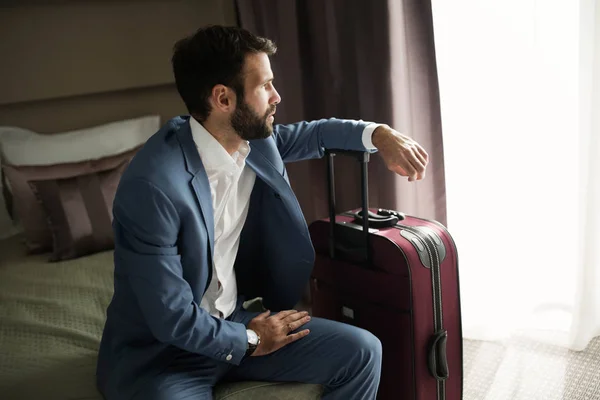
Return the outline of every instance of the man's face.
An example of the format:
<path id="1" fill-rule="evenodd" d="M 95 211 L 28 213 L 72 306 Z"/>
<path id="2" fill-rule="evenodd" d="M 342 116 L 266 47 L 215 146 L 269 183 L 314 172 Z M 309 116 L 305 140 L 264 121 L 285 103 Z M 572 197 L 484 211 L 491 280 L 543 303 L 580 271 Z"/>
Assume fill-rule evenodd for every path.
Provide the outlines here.
<path id="1" fill-rule="evenodd" d="M 258 54 L 251 54 L 246 57 L 243 72 L 244 92 L 244 96 L 237 96 L 236 103 L 236 108 L 231 117 L 231 125 L 241 138 L 245 140 L 262 139 L 269 137 L 273 132 L 274 117 L 276 105 L 282 100 L 273 85 L 273 77 L 268 56 L 262 52 Z"/>

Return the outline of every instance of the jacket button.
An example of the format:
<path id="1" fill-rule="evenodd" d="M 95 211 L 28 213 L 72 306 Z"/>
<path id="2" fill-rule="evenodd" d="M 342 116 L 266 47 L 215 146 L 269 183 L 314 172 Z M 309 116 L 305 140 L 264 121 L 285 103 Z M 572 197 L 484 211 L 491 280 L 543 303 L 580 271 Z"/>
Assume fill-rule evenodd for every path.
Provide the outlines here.
<path id="1" fill-rule="evenodd" d="M 281 197 L 279 193 L 275 193 L 275 198 L 277 199 L 281 199 Z"/>
<path id="2" fill-rule="evenodd" d="M 230 353 L 226 358 L 227 361 L 230 361 L 232 359 L 232 355 Z"/>

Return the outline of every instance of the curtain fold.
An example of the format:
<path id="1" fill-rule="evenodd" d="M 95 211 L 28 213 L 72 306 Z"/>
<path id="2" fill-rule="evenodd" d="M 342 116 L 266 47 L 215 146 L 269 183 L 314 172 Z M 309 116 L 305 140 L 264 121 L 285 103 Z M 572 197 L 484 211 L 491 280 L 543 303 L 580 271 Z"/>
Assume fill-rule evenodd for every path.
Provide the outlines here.
<path id="1" fill-rule="evenodd" d="M 283 100 L 278 107 L 277 124 L 331 117 L 355 119 L 385 123 L 412 137 L 425 147 L 431 159 L 426 180 L 411 184 L 389 172 L 378 155 L 374 156 L 369 166 L 369 199 L 371 207 L 392 208 L 411 214 L 446 222 L 443 154 L 430 2 L 414 0 L 394 1 L 294 0 L 238 0 L 236 4 L 240 26 L 274 40 L 279 50 L 272 60 L 275 84 Z M 327 216 L 327 198 L 324 159 L 288 164 L 290 180 L 308 222 Z M 338 157 L 336 161 L 336 192 L 339 211 L 360 206 L 360 176 L 358 163 Z"/>

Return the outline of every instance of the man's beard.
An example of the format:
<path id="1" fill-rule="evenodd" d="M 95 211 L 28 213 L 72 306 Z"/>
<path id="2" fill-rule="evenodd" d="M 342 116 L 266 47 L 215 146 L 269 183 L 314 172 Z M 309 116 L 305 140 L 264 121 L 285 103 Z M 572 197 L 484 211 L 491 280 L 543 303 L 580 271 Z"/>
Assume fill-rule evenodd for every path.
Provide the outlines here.
<path id="1" fill-rule="evenodd" d="M 273 133 L 273 126 L 268 123 L 268 118 L 275 110 L 275 106 L 270 107 L 262 117 L 252 110 L 249 105 L 246 104 L 245 101 L 238 96 L 238 100 L 236 103 L 236 109 L 231 118 L 231 126 L 243 140 L 265 139 Z"/>

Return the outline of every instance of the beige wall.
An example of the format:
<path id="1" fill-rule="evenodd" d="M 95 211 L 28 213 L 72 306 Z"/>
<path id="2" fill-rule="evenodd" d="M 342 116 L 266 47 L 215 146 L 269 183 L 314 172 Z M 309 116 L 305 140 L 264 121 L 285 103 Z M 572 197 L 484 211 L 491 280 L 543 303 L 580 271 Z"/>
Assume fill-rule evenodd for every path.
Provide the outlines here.
<path id="1" fill-rule="evenodd" d="M 174 88 L 170 64 L 171 51 L 176 40 L 206 24 L 235 24 L 234 0 L 167 0 L 159 1 L 137 0 L 107 1 L 78 0 L 44 1 L 22 0 L 0 8 L 0 126 L 15 125 L 43 132 L 53 132 L 155 112 L 166 118 L 186 111 Z"/>

